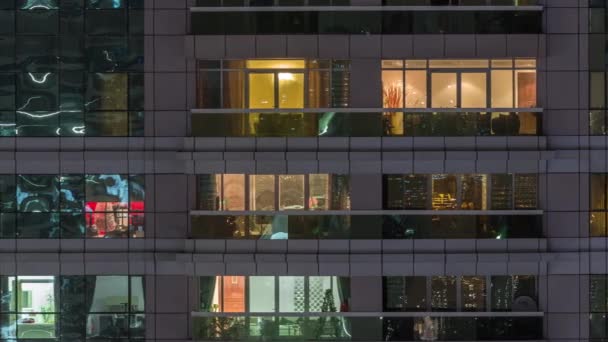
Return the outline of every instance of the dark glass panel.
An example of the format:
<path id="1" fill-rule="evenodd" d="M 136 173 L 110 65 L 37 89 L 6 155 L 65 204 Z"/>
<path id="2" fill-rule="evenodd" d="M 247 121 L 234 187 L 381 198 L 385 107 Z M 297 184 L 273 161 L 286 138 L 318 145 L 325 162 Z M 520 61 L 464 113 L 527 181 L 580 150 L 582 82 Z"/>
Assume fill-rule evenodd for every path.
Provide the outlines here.
<path id="1" fill-rule="evenodd" d="M 29 212 L 27 213 L 18 213 L 18 221 L 17 230 L 18 238 L 34 238 L 38 239 L 55 238 L 59 238 L 59 213 L 37 212 Z"/>
<path id="2" fill-rule="evenodd" d="M 9 34 L 10 34 L 14 33 L 15 29 L 15 12 L 13 11 L 4 10 L 0 10 L 0 35 Z"/>
<path id="3" fill-rule="evenodd" d="M 125 11 L 109 10 L 86 10 L 86 32 L 91 35 L 123 35 L 127 34 L 127 19 Z"/>
<path id="4" fill-rule="evenodd" d="M 17 101 L 16 106 L 19 111 L 50 111 L 58 109 L 58 74 L 48 72 L 46 73 L 24 73 L 18 74 L 17 91 Z"/>
<path id="5" fill-rule="evenodd" d="M 46 72 L 53 71 L 56 69 L 58 58 L 57 59 L 58 51 L 57 37 L 53 36 L 25 36 L 17 39 L 16 49 L 17 67 L 24 72 Z"/>
<path id="6" fill-rule="evenodd" d="M 16 180 L 15 175 L 0 175 L 0 212 L 14 212 L 17 210 L 16 203 Z"/>
<path id="7" fill-rule="evenodd" d="M 128 136 L 128 126 L 129 120 L 127 112 L 88 112 L 86 115 L 86 130 L 85 132 L 87 136 Z"/>
<path id="8" fill-rule="evenodd" d="M 11 111 L 0 111 L 0 137 L 6 137 L 15 136 L 16 123 L 15 122 L 15 112 Z"/>
<path id="9" fill-rule="evenodd" d="M 59 135 L 59 121 L 60 111 L 55 111 L 51 112 L 45 111 L 34 111 L 30 112 L 22 111 L 17 111 L 16 120 L 17 127 L 16 128 L 16 136 L 45 136 L 47 137 Z"/>
<path id="10" fill-rule="evenodd" d="M 0 110 L 15 110 L 15 78 L 14 74 L 0 74 Z"/>
<path id="11" fill-rule="evenodd" d="M 58 10 L 19 10 L 17 13 L 17 33 L 24 35 L 46 35 L 57 34 L 59 29 L 58 20 Z"/>
<path id="12" fill-rule="evenodd" d="M 69 111 L 62 111 L 60 114 L 60 136 L 83 136 L 85 133 L 84 115 L 82 111 L 74 110 Z"/>
<path id="13" fill-rule="evenodd" d="M 23 212 L 44 212 L 57 211 L 59 208 L 59 180 L 57 176 L 51 175 L 17 175 L 17 199 L 18 211 Z"/>

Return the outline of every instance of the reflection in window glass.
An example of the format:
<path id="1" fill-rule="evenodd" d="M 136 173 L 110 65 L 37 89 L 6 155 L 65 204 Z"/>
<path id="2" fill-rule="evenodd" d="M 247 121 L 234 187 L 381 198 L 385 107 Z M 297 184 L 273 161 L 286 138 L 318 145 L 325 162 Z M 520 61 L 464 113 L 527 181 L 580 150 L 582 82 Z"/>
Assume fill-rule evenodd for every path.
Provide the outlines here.
<path id="1" fill-rule="evenodd" d="M 385 297 L 384 308 L 385 311 L 426 311 L 426 277 L 417 277 L 409 276 L 407 277 L 384 277 L 384 299 Z"/>
<path id="2" fill-rule="evenodd" d="M 275 210 L 275 176 L 271 175 L 252 175 L 250 179 L 250 196 L 252 205 L 251 210 L 266 211 L 270 211 Z"/>
<path id="3" fill-rule="evenodd" d="M 486 293 L 486 280 L 484 277 L 474 276 L 462 276 L 461 281 L 462 311 L 485 311 Z"/>
<path id="4" fill-rule="evenodd" d="M 513 179 L 512 175 L 506 174 L 492 174 L 491 177 L 491 210 L 507 210 L 512 209 L 513 205 Z"/>
<path id="5" fill-rule="evenodd" d="M 427 108 L 427 88 L 426 71 L 422 70 L 406 70 L 405 73 L 406 84 L 405 91 L 405 108 Z"/>
<path id="6" fill-rule="evenodd" d="M 279 175 L 279 210 L 304 210 L 304 175 Z"/>
<path id="7" fill-rule="evenodd" d="M 436 276 L 431 278 L 431 306 L 433 311 L 455 311 L 457 307 L 456 277 L 450 276 Z"/>
<path id="8" fill-rule="evenodd" d="M 460 207 L 464 210 L 487 210 L 487 205 L 486 201 L 487 195 L 486 191 L 487 187 L 486 176 L 482 175 L 463 175 L 461 178 L 461 202 Z"/>
<path id="9" fill-rule="evenodd" d="M 249 279 L 249 306 L 250 312 L 275 312 L 275 278 L 271 276 L 251 276 Z"/>
<path id="10" fill-rule="evenodd" d="M 328 210 L 330 202 L 329 199 L 329 175 L 325 174 L 310 174 L 309 177 L 309 183 L 310 193 L 308 203 L 309 201 L 309 208 L 312 210 Z"/>
<path id="11" fill-rule="evenodd" d="M 452 175 L 432 175 L 432 209 L 438 210 L 451 209 L 455 209 L 457 206 L 457 183 L 456 176 Z"/>
<path id="12" fill-rule="evenodd" d="M 17 178 L 17 203 L 19 211 L 24 212 L 46 212 L 55 211 L 58 209 L 59 201 L 59 190 L 58 177 L 51 175 L 19 175 Z"/>

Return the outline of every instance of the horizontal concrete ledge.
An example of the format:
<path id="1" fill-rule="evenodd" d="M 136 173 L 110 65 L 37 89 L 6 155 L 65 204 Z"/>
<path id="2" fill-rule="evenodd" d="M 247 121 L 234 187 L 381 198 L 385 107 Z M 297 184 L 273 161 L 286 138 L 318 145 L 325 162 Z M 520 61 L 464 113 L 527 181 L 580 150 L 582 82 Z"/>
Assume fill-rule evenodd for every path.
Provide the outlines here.
<path id="1" fill-rule="evenodd" d="M 480 112 L 487 113 L 502 113 L 506 112 L 523 113 L 542 113 L 544 108 L 359 108 L 349 107 L 347 108 L 282 108 L 260 109 L 245 109 L 223 108 L 199 108 L 191 109 L 191 114 L 220 114 L 243 113 L 323 113 L 327 112 L 344 113 L 376 113 L 395 112 L 418 113 L 476 113 Z"/>
<path id="2" fill-rule="evenodd" d="M 380 319 L 384 317 L 544 317 L 544 312 L 435 312 L 346 312 L 302 312 L 298 313 L 290 312 L 247 313 L 213 312 L 200 312 L 195 311 L 191 312 L 191 317 L 274 317 L 278 316 L 283 317 L 376 317 Z"/>
<path id="3" fill-rule="evenodd" d="M 278 216 L 331 216 L 335 215 L 342 216 L 375 215 L 418 215 L 441 216 L 501 216 L 542 215 L 544 210 L 331 210 L 323 211 L 301 210 L 269 211 L 218 211 L 190 210 L 190 216 L 240 216 L 255 215 Z"/>
<path id="4" fill-rule="evenodd" d="M 325 12 L 330 11 L 350 12 L 373 11 L 465 11 L 469 12 L 474 11 L 489 11 L 493 12 L 500 11 L 543 11 L 544 7 L 536 5 L 528 6 L 493 6 L 490 5 L 486 6 L 276 6 L 260 7 L 256 6 L 246 7 L 204 7 L 198 6 L 189 8 L 191 12 L 292 12 L 315 11 Z"/>

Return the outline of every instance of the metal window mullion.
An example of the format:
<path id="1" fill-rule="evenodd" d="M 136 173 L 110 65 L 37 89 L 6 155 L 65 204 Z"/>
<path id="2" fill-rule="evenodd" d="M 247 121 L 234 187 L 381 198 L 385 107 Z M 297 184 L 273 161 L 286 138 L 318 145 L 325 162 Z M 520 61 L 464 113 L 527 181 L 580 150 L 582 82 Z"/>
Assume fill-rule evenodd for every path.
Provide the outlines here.
<path id="1" fill-rule="evenodd" d="M 485 287 L 486 296 L 485 297 L 486 310 L 484 311 L 491 311 L 491 276 L 486 276 L 485 279 L 486 280 Z M 511 291 L 511 296 L 513 292 L 514 291 Z"/>
<path id="2" fill-rule="evenodd" d="M 425 294 L 427 299 L 426 304 L 426 311 L 428 312 L 432 311 L 432 297 L 433 299 L 432 292 L 432 276 L 425 277 L 426 279 L 426 292 Z"/>
<path id="3" fill-rule="evenodd" d="M 275 211 L 281 210 L 280 209 L 280 193 L 282 190 L 280 186 L 280 182 L 279 179 L 281 175 L 277 174 L 273 174 L 274 180 L 274 207 Z"/>
<path id="4" fill-rule="evenodd" d="M 280 96 L 279 87 L 279 79 L 278 74 L 279 76 L 279 71 L 277 70 L 272 70 L 273 77 L 274 95 L 274 108 L 280 108 L 280 103 L 279 94 Z"/>
<path id="5" fill-rule="evenodd" d="M 461 276 L 457 276 L 456 279 L 456 311 L 460 312 L 463 309 L 462 286 L 461 282 L 463 277 Z"/>
<path id="6" fill-rule="evenodd" d="M 274 306 L 274 312 L 276 313 L 280 312 L 280 289 L 279 276 L 273 276 L 274 284 L 274 301 L 275 305 Z"/>
<path id="7" fill-rule="evenodd" d="M 457 91 L 456 108 L 462 108 L 462 74 L 465 73 L 461 70 L 457 70 L 456 73 L 456 84 L 455 86 Z"/>
<path id="8" fill-rule="evenodd" d="M 510 209 L 513 210 L 515 209 L 515 205 L 516 185 L 516 174 L 514 173 L 512 173 L 510 178 L 511 180 L 511 204 Z"/>
<path id="9" fill-rule="evenodd" d="M 310 203 L 310 174 L 304 174 L 303 176 L 302 174 L 304 185 L 304 206 L 305 210 L 309 210 L 310 208 L 309 201 Z"/>
<path id="10" fill-rule="evenodd" d="M 456 178 L 456 193 L 455 195 L 456 199 L 456 203 L 457 209 L 462 208 L 463 198 L 462 193 L 465 174 L 458 174 L 454 175 Z"/>

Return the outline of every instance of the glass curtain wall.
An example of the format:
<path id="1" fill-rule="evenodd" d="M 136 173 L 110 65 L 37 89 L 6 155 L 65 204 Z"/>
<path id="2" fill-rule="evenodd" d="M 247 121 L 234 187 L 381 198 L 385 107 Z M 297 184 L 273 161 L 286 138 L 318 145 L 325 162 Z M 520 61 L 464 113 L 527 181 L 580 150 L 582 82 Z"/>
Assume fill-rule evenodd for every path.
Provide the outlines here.
<path id="1" fill-rule="evenodd" d="M 384 208 L 390 210 L 423 210 L 427 209 L 438 210 L 528 210 L 537 208 L 538 178 L 536 174 L 418 174 L 396 175 L 383 175 L 384 181 Z"/>
<path id="2" fill-rule="evenodd" d="M 0 3 L 0 136 L 142 136 L 143 130 L 143 2 L 138 0 L 106 1 L 93 0 L 79 1 L 21 1 L 5 0 Z"/>
<path id="3" fill-rule="evenodd" d="M 18 174 L 20 175 L 0 175 L 0 238 L 16 238 L 137 238 L 144 237 L 145 193 L 144 175 L 101 174 L 32 175 Z"/>

